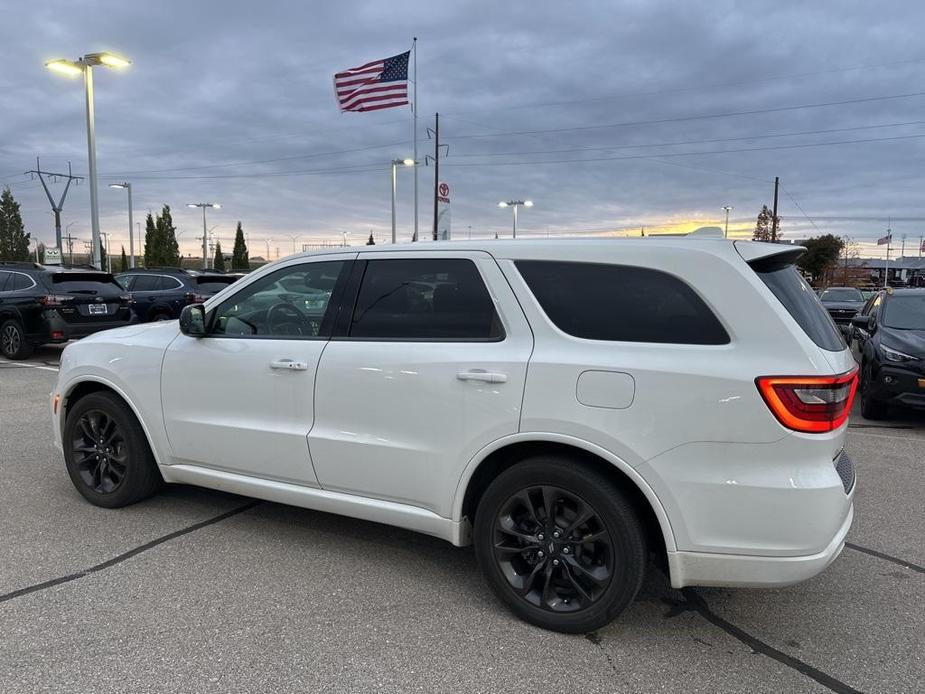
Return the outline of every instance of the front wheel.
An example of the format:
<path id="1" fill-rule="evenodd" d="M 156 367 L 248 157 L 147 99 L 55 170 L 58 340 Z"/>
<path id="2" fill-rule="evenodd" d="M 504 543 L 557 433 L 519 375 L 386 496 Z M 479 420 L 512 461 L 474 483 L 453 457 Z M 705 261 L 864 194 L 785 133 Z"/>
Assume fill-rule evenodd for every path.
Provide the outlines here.
<path id="1" fill-rule="evenodd" d="M 887 404 L 872 397 L 870 393 L 872 386 L 871 382 L 873 377 L 871 366 L 865 366 L 863 372 L 860 386 L 861 414 L 865 419 L 872 420 L 881 420 L 886 418 L 888 412 L 888 408 Z"/>
<path id="2" fill-rule="evenodd" d="M 542 628 L 569 633 L 583 633 L 602 627 L 619 615 L 637 594 L 645 574 L 646 556 L 644 533 L 636 513 L 622 492 L 608 478 L 577 462 L 552 456 L 539 456 L 516 465 L 499 475 L 486 490 L 477 508 L 474 527 L 475 552 L 481 568 L 492 589 L 519 617 Z"/>
<path id="3" fill-rule="evenodd" d="M 96 505 L 109 508 L 121 507 L 144 499 L 159 489 L 163 481 L 141 426 L 128 406 L 115 394 L 107 392 L 96 392 L 81 398 L 68 412 L 62 438 L 66 467 L 74 486 L 87 500 Z"/>

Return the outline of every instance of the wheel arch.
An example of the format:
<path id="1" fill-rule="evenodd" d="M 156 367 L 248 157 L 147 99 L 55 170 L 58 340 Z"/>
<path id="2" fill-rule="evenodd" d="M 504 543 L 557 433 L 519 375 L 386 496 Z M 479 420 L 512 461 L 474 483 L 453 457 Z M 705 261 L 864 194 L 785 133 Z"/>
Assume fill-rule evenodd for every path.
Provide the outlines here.
<path id="1" fill-rule="evenodd" d="M 63 438 L 64 426 L 68 411 L 81 399 L 93 393 L 102 392 L 109 392 L 115 395 L 126 404 L 141 427 L 150 449 L 158 465 L 161 464 L 160 456 L 156 445 L 146 422 L 132 400 L 125 391 L 113 382 L 94 375 L 89 375 L 69 384 L 61 394 L 61 405 L 58 417 L 58 432 Z"/>
<path id="2" fill-rule="evenodd" d="M 662 561 L 667 562 L 667 553 L 677 551 L 668 516 L 655 493 L 642 476 L 624 461 L 599 446 L 577 438 L 549 433 L 521 433 L 494 442 L 480 451 L 468 464 L 457 486 L 452 509 L 452 518 L 459 521 L 472 520 L 479 500 L 490 482 L 503 471 L 532 456 L 542 454 L 559 454 L 580 460 L 584 464 L 599 470 L 626 492 L 645 525 L 650 546 Z"/>

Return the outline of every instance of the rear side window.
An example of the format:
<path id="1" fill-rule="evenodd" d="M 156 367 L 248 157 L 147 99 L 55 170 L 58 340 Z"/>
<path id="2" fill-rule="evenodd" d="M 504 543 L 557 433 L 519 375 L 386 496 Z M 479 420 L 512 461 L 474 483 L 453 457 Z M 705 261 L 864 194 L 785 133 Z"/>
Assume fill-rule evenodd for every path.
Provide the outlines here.
<path id="1" fill-rule="evenodd" d="M 10 277 L 6 284 L 5 291 L 12 291 L 28 289 L 36 285 L 34 281 L 27 275 L 20 273 L 10 273 Z"/>
<path id="2" fill-rule="evenodd" d="M 516 261 L 516 266 L 547 316 L 563 332 L 579 338 L 613 341 L 710 345 L 728 344 L 730 337 L 715 315 L 691 287 L 677 277 L 661 271 L 631 266 L 577 262 L 543 261 Z"/>
<path id="3" fill-rule="evenodd" d="M 831 351 L 842 351 L 846 346 L 843 337 L 828 313 L 811 287 L 802 277 L 793 265 L 782 266 L 778 264 L 767 266 L 758 263 L 751 265 L 757 274 L 815 344 L 823 349 Z"/>
<path id="4" fill-rule="evenodd" d="M 120 294 L 124 291 L 111 275 L 104 273 L 68 273 L 55 273 L 51 277 L 53 287 L 56 292 L 94 294 Z"/>
<path id="5" fill-rule="evenodd" d="M 474 263 L 468 259 L 448 258 L 423 258 L 419 259 L 372 260 L 368 262 L 357 300 L 349 335 L 354 338 L 440 340 L 498 340 L 503 338 L 503 332 L 490 295 Z"/>

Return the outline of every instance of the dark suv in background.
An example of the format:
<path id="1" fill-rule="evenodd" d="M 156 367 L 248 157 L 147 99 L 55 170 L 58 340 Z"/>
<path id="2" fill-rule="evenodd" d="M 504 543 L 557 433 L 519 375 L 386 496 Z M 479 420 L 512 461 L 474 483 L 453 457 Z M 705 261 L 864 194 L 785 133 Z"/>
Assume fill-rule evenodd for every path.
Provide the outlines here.
<path id="1" fill-rule="evenodd" d="M 842 329 L 843 333 L 850 327 L 852 318 L 856 316 L 864 306 L 865 300 L 864 296 L 860 290 L 854 287 L 829 287 L 820 293 L 820 300 L 838 326 Z"/>
<path id="2" fill-rule="evenodd" d="M 888 413 L 888 406 L 892 404 L 925 409 L 925 289 L 886 289 L 878 292 L 867 301 L 860 314 L 852 320 L 857 346 L 856 357 L 861 364 L 860 393 L 862 415 L 869 419 L 883 419 Z"/>
<path id="3" fill-rule="evenodd" d="M 112 275 L 97 270 L 46 266 L 25 262 L 0 262 L 0 354 L 10 359 L 26 359 L 39 344 L 59 343 L 106 329 L 125 326 L 137 320 L 131 308 L 131 297 L 114 279 Z"/>
<path id="4" fill-rule="evenodd" d="M 135 302 L 134 308 L 141 322 L 177 319 L 184 306 L 189 304 L 202 302 L 238 279 L 236 275 L 227 274 L 212 270 L 187 270 L 179 268 L 167 268 L 153 267 L 132 269 L 118 275 L 116 279 L 126 290 L 130 291 Z"/>

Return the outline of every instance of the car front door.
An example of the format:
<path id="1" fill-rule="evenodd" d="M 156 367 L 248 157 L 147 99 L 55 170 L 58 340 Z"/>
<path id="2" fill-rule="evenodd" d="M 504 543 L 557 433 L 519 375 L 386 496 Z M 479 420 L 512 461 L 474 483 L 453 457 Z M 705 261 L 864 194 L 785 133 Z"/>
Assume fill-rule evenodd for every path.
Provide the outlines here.
<path id="1" fill-rule="evenodd" d="M 199 339 L 180 334 L 168 348 L 162 368 L 162 404 L 173 464 L 190 464 L 293 483 L 317 486 L 306 438 L 313 422 L 313 386 L 318 362 L 330 334 L 338 297 L 338 281 L 349 268 L 356 253 L 327 255 L 308 261 L 304 259 L 290 261 L 280 268 L 250 282 L 207 312 L 208 333 Z"/>
<path id="2" fill-rule="evenodd" d="M 315 388 L 315 423 L 309 436 L 309 448 L 322 488 L 416 505 L 449 518 L 456 485 L 468 461 L 487 444 L 518 431 L 527 364 L 532 348 L 532 333 L 515 297 L 493 258 L 488 253 L 431 251 L 362 253 L 350 278 L 347 296 L 356 296 L 353 313 L 342 312 L 332 338 L 321 357 Z"/>

